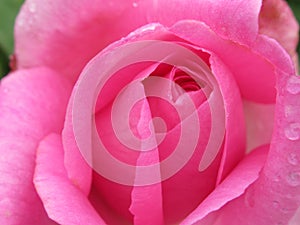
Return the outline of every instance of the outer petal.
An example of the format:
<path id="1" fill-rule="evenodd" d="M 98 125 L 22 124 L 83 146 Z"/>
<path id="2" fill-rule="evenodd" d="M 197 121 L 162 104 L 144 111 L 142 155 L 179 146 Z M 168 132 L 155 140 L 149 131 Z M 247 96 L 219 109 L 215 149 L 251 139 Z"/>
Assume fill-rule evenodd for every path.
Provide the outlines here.
<path id="1" fill-rule="evenodd" d="M 60 224 L 71 225 L 79 225 L 83 224 L 96 225 L 106 224 L 99 216 L 90 203 L 87 197 L 76 187 L 71 183 L 67 176 L 63 161 L 63 149 L 60 135 L 50 134 L 40 143 L 37 154 L 37 163 L 34 180 L 35 186 L 44 204 L 44 206 L 49 216 Z"/>
<path id="2" fill-rule="evenodd" d="M 199 164 L 202 154 L 209 138 L 210 122 L 210 113 L 208 104 L 205 104 L 198 110 L 202 132 L 198 145 L 197 151 L 187 165 L 180 172 L 170 179 L 165 180 L 162 185 L 163 199 L 163 207 L 165 218 L 165 222 L 176 221 L 180 220 L 197 206 L 199 202 L 209 194 L 216 184 L 217 170 L 221 157 L 219 153 L 213 164 L 205 171 L 199 172 Z M 226 97 L 226 106 L 230 115 L 234 115 L 235 121 L 230 117 L 227 122 L 231 128 L 226 131 L 233 134 L 231 139 L 227 138 L 229 144 L 227 149 L 237 149 L 231 152 L 235 159 L 224 168 L 225 173 L 231 170 L 235 163 L 240 159 L 243 148 L 243 132 L 240 132 L 241 126 L 236 126 L 235 122 L 242 120 L 242 106 L 237 88 L 232 81 L 232 76 L 225 67 L 217 68 L 220 63 L 215 57 L 213 61 L 215 72 L 219 74 L 217 80 L 220 80 L 222 92 Z M 125 217 L 129 217 L 126 206 L 128 200 L 126 197 L 129 190 L 120 185 L 113 184 L 99 177 L 94 183 L 96 188 L 111 208 L 115 208 Z M 167 31 L 164 27 L 157 24 L 153 24 L 142 28 L 130 35 L 126 39 L 116 43 L 109 47 L 112 49 L 125 43 L 150 37 L 157 39 L 175 41 L 179 39 Z M 147 221 L 147 215 L 140 210 L 141 202 L 145 203 L 145 201 L 141 201 L 141 194 L 148 196 L 153 194 L 154 197 L 149 198 L 149 203 L 160 202 L 160 188 L 138 188 L 132 191 L 132 204 L 130 210 L 134 214 L 136 222 L 140 222 Z M 112 138 L 113 130 L 108 129 L 111 115 L 109 111 L 103 110 L 96 118 L 98 128 L 98 134 L 110 140 L 107 144 L 114 152 L 118 153 L 117 141 Z M 90 62 L 89 67 L 86 68 L 76 87 L 79 87 L 87 73 L 94 74 L 93 76 L 98 77 L 99 69 L 103 72 L 105 68 L 100 68 L 100 65 L 107 60 L 105 54 L 114 54 L 115 59 L 119 57 L 117 53 L 105 49 L 106 53 L 101 53 Z M 125 85 L 124 80 L 131 81 L 126 73 L 117 80 L 118 84 L 107 85 L 108 89 L 107 95 L 101 95 L 102 91 L 100 93 L 100 98 L 110 102 L 113 97 L 111 94 L 115 92 L 118 93 L 117 89 Z M 177 128 L 170 132 L 171 142 L 176 144 L 176 140 L 172 136 L 176 137 Z M 95 78 L 90 80 L 90 84 L 85 87 L 89 90 L 95 82 Z M 81 102 L 86 102 L 87 96 L 80 95 Z M 121 203 L 116 205 L 114 199 L 122 199 Z M 161 215 L 155 218 L 156 222 L 162 220 Z M 228 161 L 225 157 L 232 158 L 224 153 L 224 161 Z M 188 124 L 192 120 L 184 120 L 184 124 Z M 147 161 L 156 160 L 155 156 Z M 127 73 L 133 76 L 135 71 Z M 128 159 L 128 154 L 121 154 Z M 163 111 L 159 105 L 158 111 Z M 206 183 L 201 182 L 206 178 Z M 112 198 L 110 193 L 115 193 Z M 232 96 L 226 96 L 232 92 Z M 81 108 L 89 108 L 82 105 Z M 234 143 L 237 139 L 240 143 Z M 141 157 L 139 163 L 143 163 Z M 154 204 L 159 209 L 158 204 Z M 235 110 L 233 104 L 237 107 Z"/>
<path id="3" fill-rule="evenodd" d="M 233 1 L 221 0 L 209 0 L 205 1 L 191 0 L 159 0 L 155 1 L 153 14 L 150 10 L 149 14 L 152 21 L 159 22 L 167 26 L 171 26 L 180 20 L 191 19 L 201 21 L 205 23 L 214 31 L 226 39 L 229 39 L 244 44 L 248 44 L 254 41 L 258 32 L 258 16 L 261 5 L 261 1 L 259 0 L 248 1 L 238 0 Z"/>
<path id="4" fill-rule="evenodd" d="M 163 211 L 162 191 L 162 187 L 161 183 L 159 183 L 141 187 L 133 187 L 131 195 L 132 203 L 131 201 L 130 211 L 134 216 L 134 224 L 138 225 L 149 224 L 164 224 Z M 151 121 L 151 110 L 150 105 L 147 101 L 143 101 L 140 118 L 137 125 L 137 131 L 141 137 L 147 137 L 149 130 L 149 121 Z M 154 151 L 152 150 L 150 154 L 140 154 L 136 164 L 137 166 L 135 177 L 135 179 L 143 179 L 144 173 L 139 174 L 139 165 L 159 163 L 159 151 L 157 147 Z M 150 144 L 146 141 L 140 145 L 142 149 L 148 149 L 148 144 Z M 161 178 L 161 172 L 159 167 L 156 172 Z M 156 140 L 151 140 L 151 142 L 156 142 Z"/>
<path id="5" fill-rule="evenodd" d="M 17 65 L 18 68 L 30 67 L 38 65 L 46 65 L 59 71 L 69 76 L 74 82 L 84 66 L 91 58 L 108 44 L 121 38 L 138 27 L 146 24 L 150 22 L 159 22 L 168 26 L 172 25 L 182 19 L 194 19 L 205 22 L 216 32 L 222 36 L 241 43 L 250 43 L 255 40 L 258 30 L 258 15 L 261 4 L 261 0 L 254 0 L 250 2 L 246 2 L 242 0 L 237 0 L 228 4 L 227 0 L 207 1 L 197 1 L 193 0 L 185 1 L 177 1 L 164 0 L 154 1 L 150 0 L 138 1 L 111 1 L 95 0 L 89 1 L 83 0 L 79 0 L 75 2 L 70 0 L 65 1 L 27 0 L 22 8 L 21 12 L 18 17 L 15 29 Z"/>
<path id="6" fill-rule="evenodd" d="M 247 129 L 247 153 L 260 146 L 268 144 L 271 142 L 274 124 L 274 120 L 275 104 L 259 104 L 254 102 L 244 101 L 243 104 L 244 108 L 246 125 Z"/>
<path id="7" fill-rule="evenodd" d="M 278 98 L 275 117 L 276 125 L 275 123 L 274 134 L 272 140 L 270 152 L 267 162 L 260 180 L 253 188 L 257 194 L 254 197 L 254 202 L 255 206 L 253 212 L 255 216 L 253 220 L 258 222 L 255 224 L 266 224 L 266 221 L 275 222 L 284 224 L 288 222 L 300 205 L 300 176 L 299 163 L 300 155 L 299 151 L 300 147 L 300 103 L 299 99 L 300 95 L 300 77 L 292 75 L 293 76 L 287 76 L 279 77 L 278 86 Z M 262 217 L 262 213 L 270 215 L 275 215 L 271 218 Z M 259 204 L 259 201 L 264 201 L 265 204 Z"/>
<path id="8" fill-rule="evenodd" d="M 38 143 L 44 136 L 53 131 L 60 132 L 62 128 L 65 110 L 71 87 L 69 83 L 50 70 L 43 68 L 28 70 L 20 70 L 9 75 L 1 81 L 0 94 L 0 169 L 1 173 L 0 180 L 0 224 L 46 224 L 50 222 L 37 195 L 32 182 L 35 163 L 35 156 Z"/>
<path id="9" fill-rule="evenodd" d="M 282 0 L 264 0 L 262 6 L 259 18 L 259 32 L 275 39 L 281 44 L 290 55 L 293 59 L 296 66 L 298 64 L 297 57 L 296 48 L 298 43 L 299 35 L 299 26 L 296 19 L 286 1 Z"/>
<path id="10" fill-rule="evenodd" d="M 241 92 L 242 96 L 246 99 L 258 102 L 267 103 L 271 103 L 275 101 L 276 92 L 275 87 L 275 77 L 272 65 L 265 59 L 263 54 L 254 52 L 251 48 L 239 45 L 223 39 L 218 36 L 208 27 L 204 24 L 197 21 L 182 21 L 172 26 L 171 31 L 176 35 L 208 51 L 216 54 L 220 58 L 233 74 Z M 264 54 L 270 54 L 270 43 L 266 41 L 264 42 L 254 43 L 256 48 L 259 49 L 258 46 L 262 48 L 268 48 Z"/>
<path id="11" fill-rule="evenodd" d="M 145 23 L 145 12 L 141 13 L 130 1 L 113 1 L 93 0 L 89 1 L 83 0 L 74 1 L 70 0 L 65 1 L 27 0 L 23 6 L 21 11 L 17 19 L 15 30 L 15 36 L 16 40 L 15 51 L 17 58 L 17 68 L 31 67 L 38 65 L 46 65 L 59 71 L 68 76 L 75 82 L 82 69 L 89 60 L 104 47 L 114 41 L 126 35 L 132 30 Z"/>
<path id="12" fill-rule="evenodd" d="M 78 149 L 74 135 L 72 123 L 72 113 L 73 99 L 73 95 L 71 95 L 68 105 L 65 121 L 64 128 L 62 134 L 62 139 L 64 147 L 64 162 L 67 172 L 69 178 L 73 183 L 75 185 L 81 189 L 85 195 L 89 195 L 92 178 L 92 170 L 86 162 L 82 156 L 79 149 Z"/>
<path id="13" fill-rule="evenodd" d="M 226 132 L 224 144 L 224 149 L 222 155 L 222 159 L 219 171 L 218 178 L 218 183 L 231 172 L 231 171 L 244 156 L 245 154 L 246 139 L 246 135 L 243 110 L 241 97 L 238 91 L 237 83 L 236 85 L 232 74 L 219 58 L 216 55 L 212 54 L 210 61 L 213 74 L 215 75 L 217 79 L 221 89 L 226 115 Z"/>
<path id="14" fill-rule="evenodd" d="M 300 220 L 300 206 L 294 215 L 289 222 L 289 224 L 287 225 L 298 225 Z"/>
<path id="15" fill-rule="evenodd" d="M 181 223 L 182 225 L 197 224 L 205 224 L 202 219 L 213 212 L 217 210 L 228 202 L 242 195 L 248 186 L 252 183 L 257 179 L 266 159 L 268 149 L 268 145 L 257 149 L 245 158 L 230 174 L 192 213 Z M 228 225 L 231 223 L 225 223 L 225 221 L 222 221 L 224 225 Z"/>
<path id="16" fill-rule="evenodd" d="M 272 140 L 268 157 L 264 168 L 259 178 L 254 184 L 249 187 L 244 196 L 231 202 L 221 210 L 221 216 L 218 218 L 219 224 L 229 225 L 237 225 L 241 224 L 250 225 L 255 224 L 259 225 L 272 224 L 287 224 L 297 218 L 298 210 L 300 203 L 300 172 L 299 167 L 300 159 L 300 155 L 299 151 L 300 147 L 300 103 L 299 99 L 300 91 L 300 77 L 294 75 L 288 76 L 282 73 L 278 80 L 278 98 L 276 107 L 275 120 L 276 121 Z"/>

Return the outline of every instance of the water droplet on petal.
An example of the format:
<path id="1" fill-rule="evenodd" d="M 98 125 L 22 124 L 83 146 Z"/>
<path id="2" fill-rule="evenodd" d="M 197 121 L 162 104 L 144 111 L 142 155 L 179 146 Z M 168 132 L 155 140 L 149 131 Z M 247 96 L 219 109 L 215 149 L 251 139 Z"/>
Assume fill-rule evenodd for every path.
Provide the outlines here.
<path id="1" fill-rule="evenodd" d="M 289 173 L 286 179 L 287 179 L 288 184 L 295 187 L 295 186 L 299 186 L 300 184 L 300 172 L 293 172 Z"/>
<path id="2" fill-rule="evenodd" d="M 157 28 L 157 24 L 153 23 L 151 24 L 147 24 L 149 25 L 144 26 L 141 28 L 143 32 L 148 31 L 153 31 Z"/>
<path id="3" fill-rule="evenodd" d="M 294 141 L 299 139 L 300 137 L 300 123 L 291 123 L 285 130 L 285 135 L 289 140 L 293 140 Z"/>
<path id="4" fill-rule="evenodd" d="M 133 2 L 132 5 L 135 9 L 136 8 L 138 7 L 138 3 L 137 2 Z"/>
<path id="5" fill-rule="evenodd" d="M 289 78 L 287 85 L 287 89 L 289 93 L 290 92 L 292 94 L 296 94 L 300 93 L 300 76 L 291 76 L 293 77 Z"/>
<path id="6" fill-rule="evenodd" d="M 36 4 L 35 3 L 31 3 L 30 5 L 29 3 L 29 10 L 32 14 L 33 13 L 36 11 Z"/>
<path id="7" fill-rule="evenodd" d="M 22 27 L 24 24 L 24 20 L 23 19 L 19 19 L 17 23 L 18 26 Z"/>
<path id="8" fill-rule="evenodd" d="M 275 182 L 278 182 L 282 180 L 281 176 L 279 175 L 281 174 L 276 173 L 272 176 L 272 180 Z"/>
<path id="9" fill-rule="evenodd" d="M 297 155 L 294 153 L 290 153 L 287 158 L 288 162 L 292 165 L 297 165 L 299 161 Z"/>
<path id="10" fill-rule="evenodd" d="M 285 108 L 285 117 L 291 117 L 295 116 L 298 112 L 298 111 L 297 107 L 290 105 L 286 105 Z"/>
<path id="11" fill-rule="evenodd" d="M 156 23 L 152 23 L 141 27 L 135 31 L 132 32 L 127 35 L 127 38 L 135 38 L 135 39 L 141 36 L 143 32 L 148 33 L 148 32 L 150 33 L 156 30 L 159 25 Z"/>
<path id="12" fill-rule="evenodd" d="M 226 33 L 227 29 L 226 27 L 222 26 L 221 29 L 223 33 Z"/>
<path id="13" fill-rule="evenodd" d="M 288 208 L 284 207 L 280 209 L 280 211 L 286 214 L 287 213 L 290 211 Z"/>
<path id="14" fill-rule="evenodd" d="M 277 201 L 273 201 L 272 203 L 273 207 L 277 209 L 278 207 L 279 209 L 279 202 Z"/>

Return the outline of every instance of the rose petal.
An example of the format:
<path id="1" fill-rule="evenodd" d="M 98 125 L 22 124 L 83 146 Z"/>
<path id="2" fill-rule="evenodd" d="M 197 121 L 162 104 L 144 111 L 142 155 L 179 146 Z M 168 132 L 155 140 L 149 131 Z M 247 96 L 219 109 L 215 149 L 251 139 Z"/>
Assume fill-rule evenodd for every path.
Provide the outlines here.
<path id="1" fill-rule="evenodd" d="M 217 221 L 227 221 L 227 223 L 219 223 L 224 224 L 236 225 L 243 224 L 250 225 L 255 224 L 259 225 L 270 224 L 288 224 L 300 206 L 300 172 L 299 168 L 300 156 L 299 150 L 300 146 L 300 115 L 300 103 L 299 99 L 300 91 L 300 77 L 295 75 L 289 76 L 282 73 L 278 81 L 278 97 L 275 115 L 275 125 L 269 153 L 263 170 L 258 180 L 250 186 L 243 196 L 231 202 L 220 211 L 220 216 Z"/>
<path id="2" fill-rule="evenodd" d="M 299 26 L 295 17 L 287 2 L 282 0 L 264 0 L 262 6 L 261 11 L 259 17 L 259 32 L 277 40 L 285 49 L 290 55 L 293 59 L 296 66 L 298 64 L 297 57 L 296 48 L 298 43 L 299 35 Z"/>
<path id="3" fill-rule="evenodd" d="M 52 71 L 44 68 L 37 68 L 29 70 L 21 70 L 13 73 L 4 78 L 1 82 L 0 95 L 0 153 L 1 151 L 0 164 L 1 178 L 0 185 L 0 224 L 46 224 L 51 223 L 43 208 L 42 204 L 35 190 L 32 182 L 35 163 L 36 148 L 39 142 L 44 136 L 53 131 L 57 132 L 61 132 L 66 106 L 71 89 L 71 85 Z"/>
<path id="4" fill-rule="evenodd" d="M 251 153 L 242 161 L 238 165 L 226 178 L 192 213 L 181 223 L 182 225 L 195 224 L 207 224 L 203 223 L 203 219 L 208 216 L 213 212 L 219 209 L 227 203 L 236 198 L 242 195 L 249 185 L 253 183 L 257 179 L 266 159 L 268 150 L 268 146 L 264 146 L 259 148 Z M 226 220 L 222 220 L 222 224 L 227 225 L 231 224 Z"/>
<path id="5" fill-rule="evenodd" d="M 260 0 L 247 1 L 239 0 L 229 2 L 226 0 L 203 1 L 193 0 L 187 0 L 183 1 L 179 0 L 164 0 L 155 2 L 153 12 L 148 11 L 148 16 L 151 21 L 161 23 L 167 26 L 171 26 L 181 20 L 190 19 L 202 21 L 208 25 L 215 32 L 225 38 L 244 44 L 248 44 L 254 41 L 258 32 L 258 17 L 261 4 Z"/>
<path id="6" fill-rule="evenodd" d="M 254 52 L 260 55 L 266 59 L 264 60 L 266 60 L 273 64 L 274 69 L 278 69 L 283 71 L 288 74 L 294 74 L 295 72 L 295 67 L 293 62 L 290 56 L 289 55 L 277 41 L 264 35 L 259 35 L 256 41 L 251 47 Z"/>
<path id="7" fill-rule="evenodd" d="M 92 171 L 91 167 L 87 164 L 85 160 L 81 154 L 78 148 L 74 134 L 72 123 L 72 114 L 73 98 L 73 94 L 69 101 L 65 121 L 64 128 L 62 133 L 62 137 L 64 149 L 64 162 L 67 173 L 69 178 L 73 183 L 73 184 L 81 189 L 85 195 L 89 195 L 92 179 Z"/>
<path id="8" fill-rule="evenodd" d="M 228 174 L 237 164 L 241 160 L 245 154 L 245 143 L 246 139 L 244 117 L 241 97 L 236 83 L 231 73 L 228 69 L 224 64 L 216 55 L 212 54 L 210 59 L 211 67 L 213 73 L 217 80 L 221 90 L 226 114 L 226 133 L 223 152 L 221 165 L 219 171 L 218 178 L 218 182 L 228 175 Z"/>
<path id="9" fill-rule="evenodd" d="M 91 192 L 89 196 L 91 202 L 94 206 L 98 212 L 105 220 L 109 224 L 118 224 L 122 223 L 127 224 L 132 224 L 133 219 L 133 215 L 129 210 L 131 202 L 132 187 L 118 184 L 103 177 L 96 172 L 93 172 L 93 182 L 91 188 Z"/>
<path id="10" fill-rule="evenodd" d="M 275 77 L 272 65 L 263 57 L 254 52 L 250 48 L 227 41 L 219 37 L 208 27 L 204 24 L 196 21 L 181 21 L 169 29 L 176 35 L 186 40 L 191 42 L 195 45 L 201 47 L 207 51 L 215 53 L 224 63 L 233 74 L 242 94 L 244 98 L 258 102 L 267 103 L 271 103 L 275 101 L 276 92 L 275 87 Z M 266 43 L 261 43 L 260 48 L 263 48 Z M 276 57 L 276 59 L 280 57 L 282 58 L 282 53 L 281 56 Z"/>
<path id="11" fill-rule="evenodd" d="M 108 2 L 97 0 L 89 1 L 88 4 L 84 0 L 72 1 L 47 1 L 27 0 L 22 8 L 17 20 L 15 30 L 16 43 L 15 48 L 17 59 L 17 67 L 22 68 L 40 65 L 46 65 L 57 70 L 66 75 L 75 81 L 85 64 L 108 44 L 121 38 L 126 35 L 131 31 L 150 22 L 159 22 L 168 26 L 173 24 L 182 19 L 194 19 L 203 21 L 219 34 L 225 37 L 241 43 L 249 43 L 254 40 L 258 32 L 258 25 L 257 23 L 261 0 L 254 0 L 249 3 L 241 0 L 235 1 L 228 5 L 226 0 L 210 1 L 198 1 L 192 0 L 188 1 L 143 1 L 139 2 L 123 1 L 112 1 Z"/>
<path id="12" fill-rule="evenodd" d="M 146 186 L 134 186 L 131 195 L 131 199 L 132 199 L 130 208 L 129 208 L 134 217 L 134 224 L 164 224 L 162 200 L 162 190 L 161 183 L 157 183 Z M 140 166 L 158 163 L 160 162 L 158 149 L 157 148 L 147 152 L 141 152 L 137 160 L 136 164 L 137 168 L 136 169 L 135 180 L 139 180 L 144 179 L 144 173 L 140 173 L 139 166 Z M 143 103 L 140 114 L 139 123 L 138 121 L 137 130 L 142 138 L 147 138 L 149 135 L 149 120 L 150 122 L 152 117 L 151 113 L 151 109 L 146 99 Z M 154 146 L 152 142 L 157 146 L 156 140 L 150 139 L 150 141 L 143 141 L 141 144 L 141 149 L 151 149 L 150 146 Z M 155 176 L 161 177 L 160 167 L 158 166 L 156 171 L 152 171 L 152 174 L 149 175 L 154 177 L 153 173 L 155 173 Z"/>
<path id="13" fill-rule="evenodd" d="M 298 225 L 300 220 L 300 206 L 294 215 L 289 222 L 289 224 L 287 225 Z"/>
<path id="14" fill-rule="evenodd" d="M 53 133 L 49 135 L 41 141 L 38 149 L 36 163 L 37 163 L 34 178 L 34 183 L 38 193 L 42 200 L 45 208 L 50 218 L 51 218 L 60 224 L 72 225 L 91 224 L 91 225 L 106 224 L 100 217 L 87 198 L 80 190 L 71 183 L 67 176 L 63 160 L 63 148 L 61 138 L 59 135 Z"/>
<path id="15" fill-rule="evenodd" d="M 280 223 L 287 224 L 289 220 L 294 214 L 300 205 L 300 176 L 299 163 L 300 155 L 299 151 L 300 145 L 300 103 L 299 99 L 300 95 L 300 77 L 294 75 L 288 76 L 282 73 L 278 80 L 278 97 L 275 115 L 275 126 L 269 154 L 266 164 L 260 179 L 253 188 L 256 193 L 254 199 L 256 207 L 252 211 L 249 216 L 253 215 L 253 221 L 258 222 L 255 224 Z M 262 214 L 275 215 L 270 218 L 262 217 Z M 278 203 L 279 211 L 276 207 L 275 201 Z M 258 204 L 261 200 L 265 204 Z"/>
<path id="16" fill-rule="evenodd" d="M 109 80 L 99 95 L 98 104 L 96 108 L 96 112 L 102 111 L 95 115 L 98 133 L 108 148 L 113 150 L 112 154 L 119 159 L 134 165 L 136 162 L 138 154 L 134 154 L 125 147 L 121 148 L 118 142 L 113 135 L 114 131 L 108 118 L 111 116 L 109 109 L 105 109 L 107 106 L 124 86 L 129 83 L 132 78 L 128 75 L 136 76 L 144 78 L 146 76 L 157 67 L 157 63 L 152 66 L 148 63 L 141 63 L 137 65 L 127 67 L 119 72 L 118 75 Z M 132 216 L 129 210 L 131 203 L 131 199 L 132 187 L 119 185 L 118 183 L 112 182 L 95 173 L 93 174 L 93 180 L 91 200 L 99 212 L 101 212 L 104 217 L 107 221 L 113 222 L 111 217 L 113 216 L 118 221 L 133 221 Z M 105 200 L 106 201 L 106 205 L 99 203 L 96 196 Z M 72 162 L 72 158 L 74 155 L 71 151 L 68 155 L 69 161 Z M 139 113 L 133 117 L 139 118 L 140 117 Z M 111 211 L 116 213 L 112 215 Z M 147 67 L 146 71 L 142 71 Z M 115 204 L 116 201 L 120 203 Z"/>
<path id="17" fill-rule="evenodd" d="M 71 80 L 75 81 L 83 68 L 89 60 L 107 45 L 121 38 L 126 35 L 131 31 L 146 23 L 146 18 L 143 12 L 134 6 L 131 1 L 109 1 L 95 0 L 87 2 L 83 0 L 73 1 L 68 1 L 26 0 L 21 10 L 16 22 L 15 33 L 16 40 L 15 51 L 17 58 L 17 67 L 20 68 L 30 67 L 38 65 L 46 65 L 68 76 Z"/>
<path id="18" fill-rule="evenodd" d="M 211 125 L 209 107 L 206 103 L 199 110 L 201 129 L 201 140 L 199 140 L 198 147 L 194 157 L 183 170 L 170 179 L 163 182 L 163 190 L 175 189 L 172 192 L 168 191 L 164 191 L 163 196 L 163 200 L 164 212 L 167 222 L 174 222 L 181 219 L 197 206 L 200 202 L 213 188 L 216 182 L 214 178 L 218 174 L 213 174 L 219 166 L 220 158 L 220 154 L 218 154 L 214 162 L 207 171 L 202 173 L 198 169 L 200 160 L 208 140 L 208 136 Z M 107 200 L 109 205 L 125 217 L 130 219 L 126 207 L 128 200 L 126 197 L 131 188 L 122 188 L 118 189 L 116 184 L 112 185 L 112 182 L 108 182 L 99 176 L 97 180 L 94 184 L 100 190 L 99 194 Z M 150 25 L 139 29 L 121 41 L 113 44 L 90 62 L 90 66 L 98 60 L 101 65 L 106 60 L 100 58 L 112 54 L 108 50 L 113 51 L 125 43 L 131 42 L 137 39 L 142 40 L 146 37 L 152 36 L 153 37 L 157 36 L 166 38 L 177 41 L 179 39 L 171 36 L 163 26 L 158 26 L 156 23 L 154 27 Z M 106 145 L 114 149 L 114 153 L 118 153 L 120 149 L 114 144 L 119 142 L 111 140 L 111 134 L 115 133 L 113 129 L 108 129 L 110 121 L 110 112 L 104 109 L 101 114 L 97 114 L 96 121 L 99 135 L 108 138 Z M 233 157 L 232 163 L 227 164 L 224 174 L 228 172 L 235 164 L 234 160 L 237 160 L 242 154 Z M 94 68 L 86 68 L 84 73 L 93 73 L 98 77 L 99 65 Z M 169 139 L 171 139 L 173 144 L 177 139 L 171 138 L 179 132 L 177 127 L 174 131 L 170 132 Z M 224 83 L 224 91 L 233 90 L 229 82 Z M 140 214 L 137 210 L 133 213 L 139 221 L 145 214 Z M 231 102 L 227 100 L 228 108 L 238 99 L 238 94 Z M 194 181 L 187 190 L 186 186 L 187 181 L 193 179 Z M 205 186 L 199 182 L 205 178 L 210 185 L 205 184 Z M 237 109 L 234 114 L 239 118 L 242 113 Z M 188 127 L 191 120 L 186 119 L 183 125 Z M 116 205 L 114 199 L 123 199 L 120 204 Z M 112 86 L 114 92 L 118 89 L 113 84 L 106 87 Z M 80 95 L 80 99 L 85 101 L 87 97 Z M 122 160 L 125 155 L 128 159 L 128 154 L 120 154 Z M 132 210 L 136 206 L 133 197 Z M 232 148 L 242 149 L 239 144 Z M 115 192 L 113 199 L 110 194 L 112 190 Z M 124 76 L 121 76 L 120 80 L 123 85 Z M 178 107 L 181 107 L 180 101 L 178 101 Z M 235 132 L 242 136 L 242 132 Z M 139 193 L 146 190 L 139 189 Z M 100 100 L 103 93 L 100 91 Z M 207 177 L 212 177 L 208 182 Z M 153 194 L 157 191 L 154 187 Z M 229 147 L 233 142 L 229 141 Z M 134 73 L 127 73 L 134 76 Z M 224 68 L 221 74 L 223 74 L 225 70 Z M 91 80 L 95 84 L 95 79 Z M 233 140 L 237 135 L 233 135 Z M 90 89 L 91 85 L 86 86 Z M 108 100 L 102 96 L 102 99 Z M 241 103 L 239 109 L 242 109 Z M 202 193 L 201 197 L 198 192 Z M 98 105 L 101 109 L 101 104 Z M 161 106 L 157 109 L 162 109 Z M 237 130 L 242 129 L 237 127 Z"/>
<path id="19" fill-rule="evenodd" d="M 247 153 L 254 149 L 262 145 L 269 144 L 271 141 L 273 130 L 274 124 L 274 120 L 275 104 L 260 104 L 253 102 L 248 101 L 244 101 L 243 104 L 244 108 L 246 125 L 247 129 Z"/>

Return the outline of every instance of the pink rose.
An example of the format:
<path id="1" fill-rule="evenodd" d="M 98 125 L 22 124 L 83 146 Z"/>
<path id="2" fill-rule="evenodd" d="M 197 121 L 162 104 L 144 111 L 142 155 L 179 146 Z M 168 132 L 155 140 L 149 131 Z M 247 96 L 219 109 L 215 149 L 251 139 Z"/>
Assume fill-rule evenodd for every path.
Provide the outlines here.
<path id="1" fill-rule="evenodd" d="M 209 0 L 105 1 L 47 1 L 26 0 L 16 21 L 15 32 L 16 70 L 1 81 L 0 96 L 0 135 L 1 139 L 0 176 L 0 224 L 136 224 L 273 225 L 300 225 L 300 78 L 296 76 L 297 56 L 295 50 L 298 40 L 298 25 L 286 2 L 282 0 L 246 1 Z"/>

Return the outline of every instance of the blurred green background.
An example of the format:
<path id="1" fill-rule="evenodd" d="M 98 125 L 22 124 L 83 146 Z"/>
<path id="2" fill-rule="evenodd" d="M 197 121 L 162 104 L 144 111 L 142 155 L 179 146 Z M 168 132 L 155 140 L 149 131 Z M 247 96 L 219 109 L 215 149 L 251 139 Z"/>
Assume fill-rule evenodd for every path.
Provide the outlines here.
<path id="1" fill-rule="evenodd" d="M 24 0 L 0 0 L 0 78 L 7 74 L 9 70 L 9 57 L 13 51 L 13 33 L 14 21 L 19 9 L 21 5 Z M 300 20 L 300 0 L 287 0 L 294 12 L 299 22 Z M 300 48 L 298 46 L 298 52 L 300 52 Z"/>
<path id="2" fill-rule="evenodd" d="M 13 51 L 13 33 L 14 21 L 16 16 L 23 1 L 24 0 L 0 0 L 0 78 L 9 72 L 9 55 L 11 55 Z"/>

